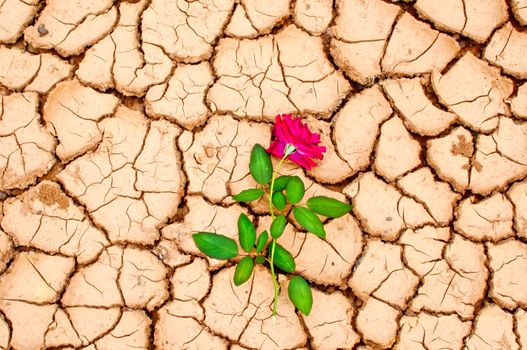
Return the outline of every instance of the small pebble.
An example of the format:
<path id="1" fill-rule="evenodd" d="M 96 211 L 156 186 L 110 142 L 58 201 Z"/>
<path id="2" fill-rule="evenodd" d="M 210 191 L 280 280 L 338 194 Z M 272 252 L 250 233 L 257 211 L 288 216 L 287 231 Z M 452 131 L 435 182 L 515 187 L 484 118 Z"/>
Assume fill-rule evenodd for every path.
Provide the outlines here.
<path id="1" fill-rule="evenodd" d="M 41 37 L 47 35 L 49 32 L 48 31 L 43 24 L 40 24 L 37 29 L 39 34 L 40 34 Z"/>

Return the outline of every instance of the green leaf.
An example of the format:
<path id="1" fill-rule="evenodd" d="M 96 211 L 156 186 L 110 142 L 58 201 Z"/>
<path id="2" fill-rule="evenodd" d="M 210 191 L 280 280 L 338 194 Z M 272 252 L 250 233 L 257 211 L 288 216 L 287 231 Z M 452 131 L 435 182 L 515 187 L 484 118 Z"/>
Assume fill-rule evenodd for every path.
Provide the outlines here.
<path id="1" fill-rule="evenodd" d="M 284 247 L 275 242 L 274 265 L 276 266 L 286 273 L 290 273 L 294 272 L 296 265 L 292 254 L 287 251 Z M 270 259 L 272 252 L 272 247 L 268 251 L 268 255 Z"/>
<path id="2" fill-rule="evenodd" d="M 292 176 L 283 175 L 275 179 L 273 190 L 274 191 L 283 191 L 285 188 L 286 190 L 287 185 L 292 177 Z"/>
<path id="3" fill-rule="evenodd" d="M 250 162 L 249 166 L 251 174 L 255 181 L 262 185 L 266 185 L 270 182 L 272 175 L 273 169 L 270 157 L 264 148 L 260 144 L 255 144 L 252 150 L 250 158 Z"/>
<path id="4" fill-rule="evenodd" d="M 287 201 L 285 195 L 281 192 L 276 192 L 273 194 L 272 201 L 274 206 L 280 211 L 284 210 L 287 204 Z"/>
<path id="5" fill-rule="evenodd" d="M 234 240 L 226 236 L 214 233 L 204 232 L 200 232 L 192 235 L 194 241 L 199 250 L 206 255 L 212 258 L 216 259 L 225 260 L 233 258 L 238 255 L 238 246 Z"/>
<path id="6" fill-rule="evenodd" d="M 305 188 L 304 184 L 301 179 L 297 176 L 293 176 L 290 180 L 287 185 L 286 190 L 286 195 L 287 199 L 290 203 L 294 205 L 301 201 L 305 193 Z"/>
<path id="7" fill-rule="evenodd" d="M 293 207 L 293 213 L 296 220 L 303 228 L 309 232 L 313 233 L 319 237 L 325 240 L 326 234 L 323 225 L 320 219 L 310 210 L 304 207 Z"/>
<path id="8" fill-rule="evenodd" d="M 259 236 L 256 245 L 256 252 L 259 253 L 264 249 L 267 243 L 269 235 L 267 231 L 263 231 Z"/>
<path id="9" fill-rule="evenodd" d="M 254 188 L 256 189 L 247 189 L 232 197 L 235 201 L 240 202 L 250 202 L 254 200 L 256 200 L 260 198 L 264 195 L 265 191 L 262 189 L 258 189 Z"/>
<path id="10" fill-rule="evenodd" d="M 254 268 L 254 263 L 251 257 L 247 256 L 243 258 L 242 258 L 236 267 L 234 275 L 234 283 L 237 287 L 238 286 L 244 283 L 250 278 Z"/>
<path id="11" fill-rule="evenodd" d="M 261 256 L 256 256 L 254 261 L 255 261 L 256 264 L 264 264 L 266 260 L 265 257 L 260 255 Z"/>
<path id="12" fill-rule="evenodd" d="M 305 279 L 299 276 L 292 276 L 290 280 L 288 288 L 288 292 L 289 298 L 297 308 L 299 310 L 305 315 L 308 316 L 311 311 L 313 302 L 312 293 L 311 289 L 309 285 L 305 280 Z"/>
<path id="13" fill-rule="evenodd" d="M 273 221 L 270 228 L 271 235 L 273 239 L 277 239 L 282 235 L 286 225 L 287 221 L 286 217 L 283 215 L 278 215 Z"/>
<path id="14" fill-rule="evenodd" d="M 246 252 L 250 252 L 254 246 L 256 239 L 256 230 L 253 224 L 249 218 L 245 214 L 241 213 L 238 220 L 238 229 L 240 245 Z"/>
<path id="15" fill-rule="evenodd" d="M 348 204 L 332 198 L 324 196 L 317 196 L 311 198 L 307 200 L 307 205 L 309 209 L 316 213 L 327 217 L 334 218 L 338 218 L 348 213 L 352 208 L 352 206 Z"/>

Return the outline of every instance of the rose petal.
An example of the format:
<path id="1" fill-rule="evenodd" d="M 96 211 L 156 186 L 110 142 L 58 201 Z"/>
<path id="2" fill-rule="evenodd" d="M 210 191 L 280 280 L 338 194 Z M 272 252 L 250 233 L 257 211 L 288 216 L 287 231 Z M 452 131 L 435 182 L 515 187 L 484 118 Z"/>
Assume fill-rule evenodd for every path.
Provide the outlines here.
<path id="1" fill-rule="evenodd" d="M 320 135 L 316 133 L 311 132 L 307 124 L 304 123 L 301 117 L 295 117 L 291 114 L 276 115 L 275 124 L 273 128 L 273 141 L 267 151 L 278 158 L 282 158 L 287 144 L 293 145 L 297 150 L 287 158 L 305 169 L 309 170 L 317 164 L 313 159 L 322 160 L 326 147 L 320 145 Z"/>

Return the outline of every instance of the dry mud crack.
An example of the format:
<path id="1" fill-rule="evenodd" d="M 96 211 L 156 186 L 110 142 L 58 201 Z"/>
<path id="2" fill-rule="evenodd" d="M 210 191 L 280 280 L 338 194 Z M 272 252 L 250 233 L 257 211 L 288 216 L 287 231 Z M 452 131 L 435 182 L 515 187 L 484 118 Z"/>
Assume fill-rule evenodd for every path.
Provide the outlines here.
<path id="1" fill-rule="evenodd" d="M 303 349 L 495 350 L 527 348 L 527 12 L 526 0 L 181 0 L 1 0 L 0 5 L 0 349 L 28 350 L 49 349 L 115 350 L 150 349 L 240 350 Z M 324 160 L 309 172 L 287 163 L 282 173 L 299 175 L 306 184 L 307 196 L 324 195 L 354 204 L 352 213 L 326 223 L 326 242 L 289 225 L 279 242 L 296 256 L 296 272 L 313 284 L 314 308 L 308 317 L 297 312 L 287 298 L 288 277 L 282 275 L 279 316 L 271 318 L 273 287 L 269 271 L 259 267 L 243 287 L 233 286 L 233 263 L 204 257 L 190 238 L 197 231 L 214 231 L 237 239 L 237 218 L 242 211 L 264 229 L 271 221 L 265 204 L 239 205 L 230 196 L 254 185 L 247 166 L 253 144 L 269 145 L 273 118 L 281 112 L 302 115 L 327 148 Z"/>

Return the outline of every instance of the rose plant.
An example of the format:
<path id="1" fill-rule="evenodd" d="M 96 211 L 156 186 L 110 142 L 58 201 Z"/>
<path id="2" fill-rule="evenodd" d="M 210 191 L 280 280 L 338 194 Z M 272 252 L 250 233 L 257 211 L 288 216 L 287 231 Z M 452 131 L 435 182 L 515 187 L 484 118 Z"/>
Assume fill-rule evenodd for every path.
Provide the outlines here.
<path id="1" fill-rule="evenodd" d="M 337 219 L 352 210 L 350 205 L 329 197 L 318 196 L 307 199 L 306 206 L 299 205 L 305 194 L 305 186 L 300 177 L 286 175 L 278 176 L 281 165 L 287 159 L 308 170 L 317 165 L 315 159 L 322 160 L 326 148 L 320 145 L 320 135 L 310 131 L 301 118 L 296 118 L 290 115 L 277 115 L 273 131 L 273 139 L 270 146 L 267 150 L 257 143 L 252 149 L 249 167 L 251 175 L 258 184 L 256 188 L 247 189 L 232 197 L 235 201 L 248 203 L 259 199 L 266 195 L 269 203 L 269 210 L 272 221 L 269 230 L 257 234 L 254 224 L 244 213 L 240 214 L 238 221 L 238 232 L 240 246 L 245 253 L 240 254 L 237 243 L 231 238 L 211 232 L 200 232 L 193 235 L 193 240 L 200 251 L 211 258 L 227 260 L 243 256 L 238 262 L 234 274 L 234 283 L 238 286 L 249 280 L 253 272 L 255 264 L 268 264 L 273 280 L 274 291 L 273 316 L 276 316 L 278 296 L 280 288 L 277 277 L 278 270 L 292 275 L 295 271 L 295 261 L 291 253 L 276 242 L 284 231 L 291 213 L 298 224 L 304 229 L 322 239 L 326 237 L 324 226 L 318 215 Z M 290 277 L 288 289 L 288 296 L 293 303 L 303 314 L 308 315 L 312 307 L 312 293 L 308 282 L 298 274 Z M 269 153 L 280 159 L 274 171 Z"/>

